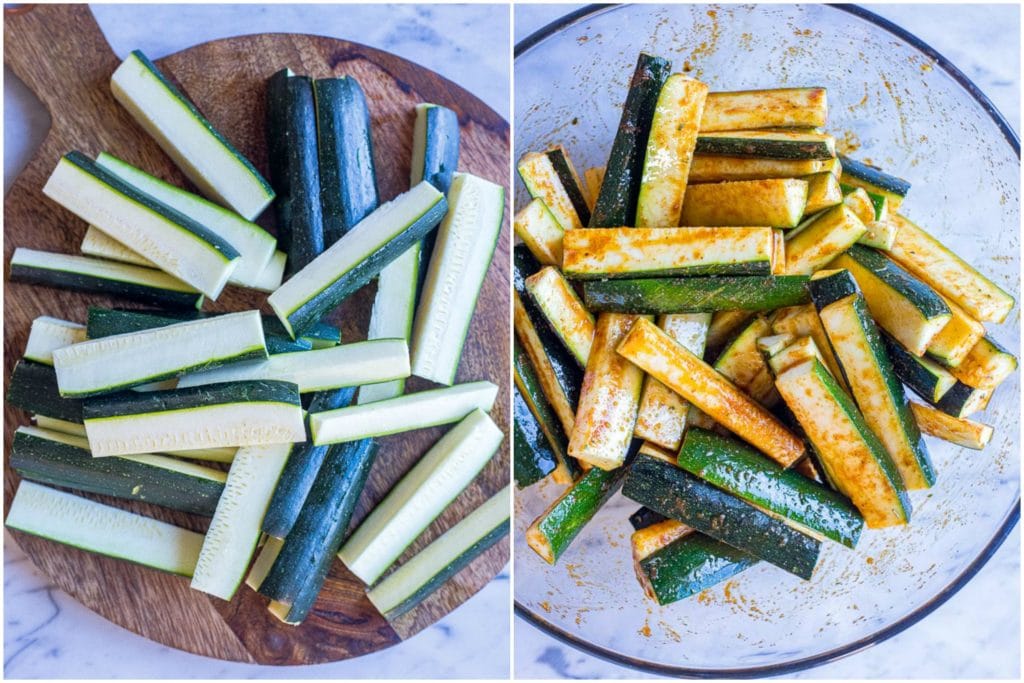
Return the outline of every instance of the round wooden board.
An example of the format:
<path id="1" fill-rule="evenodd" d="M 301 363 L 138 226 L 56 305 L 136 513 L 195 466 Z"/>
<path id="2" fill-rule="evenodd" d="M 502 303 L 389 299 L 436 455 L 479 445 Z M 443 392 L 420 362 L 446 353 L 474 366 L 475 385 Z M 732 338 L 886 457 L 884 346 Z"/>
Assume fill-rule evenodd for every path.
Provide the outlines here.
<path id="1" fill-rule="evenodd" d="M 138 634 L 173 647 L 220 659 L 271 664 L 314 664 L 357 656 L 398 643 L 444 616 L 491 580 L 509 560 L 509 544 L 501 541 L 456 576 L 420 606 L 389 625 L 365 598 L 364 585 L 336 561 L 313 613 L 301 627 L 283 626 L 266 611 L 267 600 L 244 585 L 230 603 L 191 590 L 186 580 L 14 532 L 18 544 L 59 587 L 106 618 Z M 355 43 L 309 35 L 268 34 L 213 41 L 157 61 L 163 71 L 177 81 L 213 124 L 266 174 L 267 164 L 264 139 L 264 81 L 285 66 L 314 77 L 356 76 L 370 101 L 376 164 L 382 201 L 407 190 L 415 103 L 428 101 L 456 110 L 461 124 L 461 169 L 509 187 L 509 126 L 499 115 L 457 85 L 407 60 Z M 165 155 L 113 99 L 107 82 L 118 63 L 87 6 L 42 6 L 5 13 L 5 61 L 49 109 L 53 124 L 41 148 L 16 180 L 4 201 L 5 268 L 16 246 L 77 254 L 86 224 L 43 196 L 40 190 L 62 154 L 76 148 L 91 156 L 106 150 L 171 182 L 189 185 Z M 490 415 L 505 434 L 509 435 L 509 211 L 474 317 L 456 381 L 487 379 L 500 385 L 499 399 Z M 31 321 L 42 314 L 83 322 L 89 305 L 125 305 L 122 300 L 6 282 L 4 387 L 23 351 Z M 356 525 L 445 430 L 436 428 L 380 439 L 381 450 L 353 521 Z M 496 458 L 399 560 L 404 561 L 509 481 L 508 438 Z M 341 327 L 344 341 L 364 339 L 375 286 L 370 285 L 349 299 L 330 319 Z M 143 504 L 96 497 L 104 502 L 202 531 L 207 520 Z M 19 481 L 7 463 L 13 431 L 29 416 L 5 404 L 5 513 Z M 267 309 L 264 294 L 230 288 L 209 310 Z M 411 392 L 427 388 L 429 383 L 413 378 L 408 385 Z M 259 221 L 272 228 L 272 210 Z"/>

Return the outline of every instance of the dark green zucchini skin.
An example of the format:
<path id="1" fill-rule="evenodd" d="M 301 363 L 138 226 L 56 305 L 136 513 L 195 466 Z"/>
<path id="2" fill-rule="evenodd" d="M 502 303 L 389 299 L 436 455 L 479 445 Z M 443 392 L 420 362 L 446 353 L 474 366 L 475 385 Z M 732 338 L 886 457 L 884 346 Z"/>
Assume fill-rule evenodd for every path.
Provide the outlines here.
<path id="1" fill-rule="evenodd" d="M 370 115 L 365 96 L 357 80 L 349 75 L 341 78 L 317 79 L 313 85 L 316 107 L 316 129 L 318 134 L 319 166 L 323 219 L 324 245 L 330 246 L 379 206 L 379 199 L 370 126 Z"/>
<path id="2" fill-rule="evenodd" d="M 62 271 L 30 267 L 13 263 L 10 267 L 10 280 L 60 289 L 107 295 L 139 302 L 147 305 L 189 309 L 195 310 L 202 306 L 204 295 L 198 292 L 183 292 L 109 279 L 68 271 Z"/>
<path id="3" fill-rule="evenodd" d="M 365 484 L 378 450 L 375 440 L 366 439 L 331 446 L 298 516 L 265 580 L 260 587 L 260 592 L 274 600 L 290 603 L 289 621 L 302 621 L 311 609 L 322 586 L 335 556 L 348 534 L 348 529 L 356 504 Z"/>
<path id="4" fill-rule="evenodd" d="M 426 111 L 426 139 L 422 177 L 447 196 L 458 164 L 460 144 L 460 129 L 458 116 L 453 110 L 436 104 Z M 417 286 L 417 300 L 422 289 L 436 242 L 437 231 L 433 230 L 427 234 L 421 242 L 420 263 Z"/>
<path id="5" fill-rule="evenodd" d="M 262 523 L 263 532 L 276 538 L 286 538 L 293 526 L 321 468 L 330 446 L 317 446 L 308 441 L 296 446 L 285 465 L 277 484 Z M 310 413 L 321 412 L 348 406 L 352 403 L 358 387 L 349 387 L 341 389 L 314 393 L 307 410 Z"/>
<path id="6" fill-rule="evenodd" d="M 807 141 L 771 139 L 731 138 L 726 135 L 704 136 L 698 135 L 694 153 L 712 155 L 740 156 L 773 159 L 829 159 L 833 156 L 825 143 L 820 141 Z"/>
<path id="7" fill-rule="evenodd" d="M 514 440 L 513 469 L 516 487 L 525 488 L 539 481 L 556 469 L 558 460 L 537 419 L 530 410 L 517 385 L 513 390 Z"/>
<path id="8" fill-rule="evenodd" d="M 591 219 L 591 213 L 581 187 L 580 187 L 562 148 L 556 147 L 546 151 L 545 153 L 565 190 L 580 220 L 581 225 L 587 226 Z"/>
<path id="9" fill-rule="evenodd" d="M 144 392 L 124 392 L 97 397 L 85 401 L 83 407 L 83 418 L 88 419 L 143 414 L 212 406 L 222 404 L 258 402 L 283 403 L 301 406 L 298 388 L 294 383 L 271 380 L 244 380 L 177 389 Z"/>
<path id="10" fill-rule="evenodd" d="M 756 556 L 804 579 L 811 577 L 820 552 L 820 542 L 797 531 L 733 495 L 714 487 L 675 465 L 650 456 L 641 455 L 634 462 L 623 482 L 623 495 L 637 502 L 747 553 Z"/>
<path id="11" fill-rule="evenodd" d="M 906 196 L 910 190 L 911 184 L 905 180 L 885 173 L 875 167 L 839 154 L 839 156 L 843 172 L 899 196 Z"/>
<path id="12" fill-rule="evenodd" d="M 643 505 L 628 518 L 631 525 L 634 530 L 639 530 L 660 522 L 666 520 L 666 517 Z"/>
<path id="13" fill-rule="evenodd" d="M 276 211 L 278 240 L 288 255 L 286 272 L 290 274 L 300 270 L 324 250 L 324 231 L 321 198 L 321 186 L 318 155 L 317 113 L 312 80 L 304 76 L 295 76 L 285 69 L 274 73 L 267 81 L 267 139 L 272 185 L 276 195 L 275 207 Z"/>
<path id="14" fill-rule="evenodd" d="M 849 248 L 846 254 L 883 281 L 889 286 L 911 301 L 921 311 L 922 315 L 929 318 L 950 313 L 950 309 L 943 299 L 929 286 L 875 249 L 856 244 Z"/>
<path id="15" fill-rule="evenodd" d="M 581 471 L 576 461 L 568 455 L 568 438 L 561 423 L 542 390 L 537 375 L 517 337 L 514 341 L 513 364 L 516 394 L 522 401 L 527 414 L 532 417 L 537 427 L 543 435 L 550 453 L 554 460 L 554 466 L 546 474 L 562 465 L 568 474 L 575 479 Z M 530 426 L 527 422 L 524 426 L 528 431 Z M 543 460 L 536 464 L 542 468 Z M 517 430 L 519 413 L 517 409 Z M 520 484 L 521 488 L 529 484 Z M 533 475 L 526 475 L 527 480 Z M 526 469 L 524 474 L 530 470 Z"/>
<path id="16" fill-rule="evenodd" d="M 17 362 L 12 372 L 7 390 L 6 402 L 30 413 L 77 423 L 83 423 L 83 400 L 61 397 L 58 388 L 55 369 L 51 366 L 22 359 Z"/>
<path id="17" fill-rule="evenodd" d="M 860 514 L 844 497 L 819 485 L 795 471 L 784 469 L 758 452 L 739 442 L 699 428 L 689 428 L 686 433 L 678 462 L 679 466 L 715 486 L 733 494 L 761 508 L 796 522 L 850 548 L 855 547 L 865 524 Z"/>
<path id="18" fill-rule="evenodd" d="M 859 289 L 855 281 L 848 271 L 842 270 L 820 278 L 808 281 L 807 288 L 816 309 L 819 312 L 827 306 L 849 296 L 858 295 Z"/>
<path id="19" fill-rule="evenodd" d="M 916 394 L 934 406 L 947 393 L 938 394 L 938 378 L 922 364 L 922 360 L 905 349 L 901 344 L 886 333 L 882 332 L 882 338 L 884 342 L 887 354 L 891 361 L 897 377 Z"/>
<path id="20" fill-rule="evenodd" d="M 800 275 L 761 276 L 688 277 L 672 278 L 640 278 L 587 281 L 583 283 L 583 297 L 586 308 L 593 313 L 608 312 L 662 314 L 709 312 L 735 310 L 769 310 L 808 303 L 809 299 L 806 287 L 808 276 Z"/>
<path id="21" fill-rule="evenodd" d="M 986 390 L 977 389 L 958 381 L 937 401 L 930 402 L 936 408 L 954 417 L 961 418 L 967 417 L 980 408 L 972 407 L 978 401 L 977 396 Z"/>
<path id="22" fill-rule="evenodd" d="M 759 562 L 757 558 L 701 533 L 689 533 L 648 556 L 639 562 L 639 570 L 643 572 L 658 604 L 665 605 L 684 599 L 729 579 Z"/>
<path id="23" fill-rule="evenodd" d="M 630 226 L 634 223 L 645 154 L 657 100 L 662 86 L 671 70 L 671 61 L 640 52 L 626 98 L 617 132 L 607 161 L 605 175 L 588 226 L 596 228 Z"/>
<path id="24" fill-rule="evenodd" d="M 29 434 L 18 432 L 14 436 L 10 459 L 11 466 L 25 479 L 83 491 L 130 500 L 137 500 L 168 508 L 211 517 L 225 485 L 221 482 L 194 476 L 119 457 L 93 458 L 89 450 Z"/>

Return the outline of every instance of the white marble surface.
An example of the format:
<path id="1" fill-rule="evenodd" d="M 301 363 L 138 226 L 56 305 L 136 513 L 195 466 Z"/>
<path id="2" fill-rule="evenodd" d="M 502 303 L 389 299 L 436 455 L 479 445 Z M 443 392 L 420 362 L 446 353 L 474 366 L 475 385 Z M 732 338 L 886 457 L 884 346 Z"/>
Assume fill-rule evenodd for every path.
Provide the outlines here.
<path id="1" fill-rule="evenodd" d="M 4 675 L 8 678 L 417 678 L 506 678 L 509 670 L 509 584 L 507 570 L 449 616 L 399 646 L 354 660 L 315 666 L 281 668 L 225 663 L 173 650 L 144 639 L 107 622 L 53 586 L 4 533 Z M 104 5 L 93 7 L 99 23 L 116 54 L 123 56 L 138 47 L 154 59 L 211 39 L 258 32 L 307 32 L 346 38 L 392 52 L 432 69 L 470 90 L 507 119 L 509 110 L 508 52 L 509 16 L 508 6 L 379 5 L 375 6 L 229 5 L 128 6 Z M 26 88 L 5 69 L 4 108 L 5 190 L 42 140 L 50 118 Z"/>
<path id="2" fill-rule="evenodd" d="M 796 678 L 1007 678 L 1020 679 L 1020 531 L 1018 526 L 979 574 L 961 591 L 924 620 L 886 642 L 834 663 L 792 676 Z M 1017 131 L 1020 123 L 1020 14 L 1018 6 L 928 6 L 873 5 L 868 7 L 926 41 L 963 71 L 986 93 Z M 521 619 L 516 619 L 514 669 L 516 678 L 638 678 L 644 674 L 589 656 L 546 635 Z M 514 35 L 518 41 L 579 5 L 518 5 L 515 10 Z"/>

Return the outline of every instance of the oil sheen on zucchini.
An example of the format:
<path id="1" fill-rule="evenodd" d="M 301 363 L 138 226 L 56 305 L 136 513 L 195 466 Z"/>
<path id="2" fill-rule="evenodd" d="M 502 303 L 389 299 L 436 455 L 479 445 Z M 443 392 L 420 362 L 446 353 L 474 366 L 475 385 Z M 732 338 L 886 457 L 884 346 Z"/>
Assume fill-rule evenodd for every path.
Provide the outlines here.
<path id="1" fill-rule="evenodd" d="M 804 214 L 808 196 L 808 183 L 803 179 L 779 178 L 772 179 L 737 181 L 694 185 L 687 189 L 679 223 L 685 226 L 769 226 L 781 228 L 796 228 Z"/>
<path id="2" fill-rule="evenodd" d="M 709 93 L 700 123 L 700 132 L 727 131 L 787 127 L 820 127 L 826 125 L 827 113 L 827 97 L 825 88 L 809 87 L 805 88 L 787 88 Z"/>

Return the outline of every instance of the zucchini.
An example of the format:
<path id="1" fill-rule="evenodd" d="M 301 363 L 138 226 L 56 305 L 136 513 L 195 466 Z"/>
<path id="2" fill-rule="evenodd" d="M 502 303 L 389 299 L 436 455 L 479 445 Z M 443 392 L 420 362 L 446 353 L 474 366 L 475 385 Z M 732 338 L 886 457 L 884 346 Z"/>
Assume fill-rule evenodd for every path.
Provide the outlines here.
<path id="1" fill-rule="evenodd" d="M 261 524 L 262 531 L 270 537 L 280 539 L 284 538 L 289 534 L 327 455 L 328 446 L 313 444 L 310 439 L 304 443 L 296 446 L 283 469 Z M 310 415 L 343 407 L 351 404 L 356 391 L 353 387 L 338 390 L 318 392 L 313 395 L 308 411 Z"/>
<path id="2" fill-rule="evenodd" d="M 862 292 L 872 316 L 879 325 L 915 355 L 921 356 L 935 337 L 950 322 L 952 314 L 948 305 L 933 289 L 908 273 L 903 268 L 876 251 L 860 246 L 854 246 L 834 261 L 833 267 L 848 270 Z"/>
<path id="3" fill-rule="evenodd" d="M 842 174 L 841 179 L 843 183 L 855 187 L 859 187 L 876 194 L 886 197 L 890 209 L 896 211 L 908 193 L 911 186 L 909 182 L 900 178 L 886 174 L 876 167 L 850 158 L 843 155 L 838 155 L 842 165 Z"/>
<path id="4" fill-rule="evenodd" d="M 823 127 L 827 122 L 827 97 L 825 88 L 807 87 L 709 93 L 700 125 L 700 133 L 784 127 Z"/>
<path id="5" fill-rule="evenodd" d="M 593 312 L 682 313 L 715 312 L 731 313 L 730 322 L 744 322 L 756 311 L 767 311 L 782 307 L 794 306 L 810 301 L 806 289 L 808 275 L 782 275 L 778 276 L 733 276 L 711 277 L 647 278 L 588 281 L 583 284 L 583 299 L 587 309 Z M 720 333 L 716 330 L 714 336 L 709 330 L 709 339 L 715 337 L 717 341 L 730 330 Z"/>
<path id="6" fill-rule="evenodd" d="M 753 505 L 798 525 L 805 533 L 818 534 L 851 548 L 855 548 L 863 528 L 863 520 L 860 515 L 846 499 L 832 491 L 816 484 L 797 472 L 783 469 L 757 452 L 733 440 L 699 429 L 692 429 L 687 432 L 678 460 L 679 466 L 715 486 L 735 495 Z"/>
<path id="7" fill-rule="evenodd" d="M 591 352 L 588 359 L 573 427 L 570 435 L 568 453 L 578 460 L 604 470 L 612 470 L 622 465 L 626 458 L 636 421 L 643 380 L 641 369 L 616 353 L 616 349 L 633 324 L 642 320 L 639 316 L 623 314 L 605 313 L 598 318 Z"/>
<path id="8" fill-rule="evenodd" d="M 867 425 L 859 410 L 820 361 L 813 359 L 792 367 L 777 377 L 775 386 L 813 445 L 829 481 L 855 505 L 870 529 L 909 523 L 911 505 L 899 472 L 882 443 Z"/>
<path id="9" fill-rule="evenodd" d="M 569 278 L 590 279 L 672 276 L 725 275 L 767 275 L 771 274 L 774 249 L 771 227 L 721 227 L 717 228 L 691 227 L 687 228 L 606 228 L 571 231 L 565 234 L 563 241 L 563 272 Z"/>
<path id="10" fill-rule="evenodd" d="M 798 338 L 786 343 L 784 347 L 774 350 L 768 358 L 768 365 L 773 376 L 777 376 L 794 366 L 811 359 L 816 359 L 825 364 L 824 358 L 812 337 L 807 336 Z M 761 342 L 767 339 L 774 339 L 774 337 L 768 337 L 757 340 L 760 349 Z M 788 338 L 789 335 L 782 335 Z"/>
<path id="11" fill-rule="evenodd" d="M 927 354 L 947 367 L 954 368 L 958 367 L 971 350 L 985 336 L 985 329 L 983 325 L 972 318 L 958 306 L 950 301 L 945 301 L 951 312 L 952 316 L 948 323 L 932 338 L 927 348 Z"/>
<path id="12" fill-rule="evenodd" d="M 484 412 L 476 409 L 442 437 L 417 463 L 373 510 L 340 549 L 338 556 L 349 570 L 368 585 L 372 585 L 394 562 L 415 538 L 438 516 L 473 479 L 494 455 L 503 439 L 503 434 Z"/>
<path id="13" fill-rule="evenodd" d="M 83 401 L 78 399 L 64 398 L 59 393 L 56 373 L 52 366 L 23 359 L 16 362 L 7 387 L 6 400 L 10 404 L 27 412 L 40 414 L 72 423 L 80 424 L 83 420 Z"/>
<path id="14" fill-rule="evenodd" d="M 541 199 L 564 231 L 586 227 L 590 221 L 590 213 L 579 177 L 564 148 L 556 145 L 541 153 L 532 152 L 522 156 L 517 165 L 518 172 L 531 198 Z"/>
<path id="15" fill-rule="evenodd" d="M 337 78 L 316 79 L 312 84 L 312 92 L 315 98 L 315 137 L 319 158 L 319 183 L 322 190 L 320 197 L 323 213 L 323 238 L 326 246 L 334 243 L 377 208 L 379 201 L 370 127 L 370 116 L 365 96 L 357 80 L 350 75 Z"/>
<path id="16" fill-rule="evenodd" d="M 956 418 L 965 418 L 977 412 L 986 408 L 994 389 L 984 389 L 971 387 L 958 381 L 934 404 L 938 409 Z"/>
<path id="17" fill-rule="evenodd" d="M 258 592 L 282 547 L 284 542 L 284 538 L 278 538 L 264 534 L 259 543 L 260 550 L 245 580 L 246 585 Z"/>
<path id="18" fill-rule="evenodd" d="M 984 322 L 1003 322 L 1015 305 L 1014 298 L 967 263 L 927 232 L 898 213 L 894 213 L 890 219 L 899 227 L 896 239 L 889 253 L 893 259 L 944 296 L 960 306 L 975 319 Z"/>
<path id="19" fill-rule="evenodd" d="M 782 425 L 775 417 L 698 357 L 677 343 L 647 319 L 639 319 L 616 349 L 619 354 L 663 383 L 713 419 L 762 451 L 785 468 L 791 466 L 804 455 L 805 449 L 803 442 Z"/>
<path id="20" fill-rule="evenodd" d="M 62 397 L 86 397 L 134 387 L 139 385 L 248 360 L 268 358 L 259 311 L 246 311 L 90 340 L 53 351 L 53 361 Z"/>
<path id="21" fill-rule="evenodd" d="M 826 171 L 825 162 L 818 160 L 786 160 L 695 154 L 690 165 L 688 181 L 690 184 L 782 178 L 798 178 L 821 172 Z"/>
<path id="22" fill-rule="evenodd" d="M 518 339 L 514 339 L 513 356 L 514 381 L 516 390 L 524 401 L 532 417 L 543 434 L 555 460 L 552 479 L 556 484 L 567 485 L 573 482 L 579 470 L 576 461 L 568 456 L 568 438 L 567 433 L 571 433 L 571 429 L 567 432 L 551 404 L 544 393 L 537 373 Z M 568 418 L 574 420 L 574 406 Z M 524 430 L 530 424 L 527 420 L 524 424 Z"/>
<path id="23" fill-rule="evenodd" d="M 516 385 L 513 390 L 514 437 L 513 442 L 513 477 L 517 487 L 521 489 L 536 483 L 555 471 L 559 464 L 559 460 L 547 438 L 539 421 L 530 410 L 529 405 Z"/>
<path id="24" fill-rule="evenodd" d="M 403 339 L 378 339 L 313 350 L 273 354 L 267 360 L 229 365 L 218 368 L 184 375 L 179 381 L 178 388 L 184 388 L 229 382 L 253 380 L 275 380 L 297 384 L 301 394 L 409 377 L 408 351 Z"/>
<path id="25" fill-rule="evenodd" d="M 170 573 L 188 577 L 193 574 L 204 538 L 201 534 L 150 518 L 28 481 L 22 481 L 11 503 L 5 525 L 9 528 L 98 554 L 124 560 Z"/>
<path id="26" fill-rule="evenodd" d="M 237 265 L 240 254 L 229 242 L 192 218 L 144 193 L 98 165 L 80 152 L 74 151 L 63 156 L 43 187 L 43 193 L 76 215 L 147 259 L 161 269 L 214 299 L 220 294 Z"/>
<path id="27" fill-rule="evenodd" d="M 10 280 L 84 292 L 89 292 L 121 297 L 152 305 L 198 309 L 203 303 L 204 295 L 196 289 L 172 276 L 159 270 L 85 257 L 33 250 L 19 247 L 15 249 L 10 262 Z"/>
<path id="28" fill-rule="evenodd" d="M 673 451 L 678 450 L 685 429 L 689 405 L 683 398 L 652 377 L 645 377 L 634 433 L 635 437 L 646 440 Z M 665 315 L 659 317 L 657 325 L 676 341 L 695 355 L 703 355 L 711 315 L 707 313 Z"/>
<path id="29" fill-rule="evenodd" d="M 414 375 L 449 386 L 454 382 L 477 301 L 496 248 L 504 211 L 504 187 L 469 174 L 458 173 L 450 189 L 450 208 L 438 229 L 437 244 L 430 262 L 411 336 L 411 364 Z"/>
<path id="30" fill-rule="evenodd" d="M 811 219 L 802 227 L 788 233 L 786 240 L 786 260 L 785 273 L 790 274 L 804 274 L 809 275 L 827 264 L 854 244 L 865 233 L 866 227 L 846 205 L 840 205 L 824 211 Z"/>
<path id="31" fill-rule="evenodd" d="M 393 620 L 412 609 L 484 552 L 508 534 L 511 502 L 510 487 L 506 486 L 382 580 L 367 592 L 367 599 L 389 620 Z"/>
<path id="32" fill-rule="evenodd" d="M 810 579 L 820 552 L 820 541 L 804 534 L 734 495 L 711 486 L 673 463 L 657 457 L 641 454 L 632 465 L 623 484 L 623 495 L 658 512 L 804 579 Z"/>
<path id="33" fill-rule="evenodd" d="M 586 190 L 588 206 L 591 212 L 591 220 L 593 220 L 593 211 L 603 180 L 605 172 L 605 167 L 589 167 L 584 172 L 583 179 Z"/>
<path id="34" fill-rule="evenodd" d="M 704 360 L 714 360 L 718 355 L 726 342 L 732 338 L 740 327 L 746 323 L 755 315 L 755 311 L 745 310 L 726 310 L 714 312 L 709 327 L 705 349 Z M 806 294 L 805 282 L 801 282 L 798 287 L 794 287 L 794 293 L 801 289 L 809 302 L 809 298 Z"/>
<path id="35" fill-rule="evenodd" d="M 804 214 L 808 195 L 808 183 L 802 179 L 779 178 L 775 179 L 737 181 L 695 185 L 687 190 L 679 224 L 687 226 L 770 226 L 784 228 L 796 227 Z"/>
<path id="36" fill-rule="evenodd" d="M 844 196 L 843 203 L 866 225 L 877 220 L 876 218 L 875 207 L 868 193 L 862 188 L 851 188 L 849 192 L 844 192 Z"/>
<path id="37" fill-rule="evenodd" d="M 78 323 L 70 322 L 47 316 L 40 316 L 33 320 L 23 356 L 25 360 L 48 365 L 53 365 L 53 352 L 58 349 L 85 341 L 86 337 L 86 327 Z"/>
<path id="38" fill-rule="evenodd" d="M 94 398 L 83 405 L 83 417 L 91 449 L 95 457 L 201 448 L 273 444 L 305 441 L 305 431 L 297 387 L 293 384 L 268 381 L 240 381 L 210 386 L 140 393 L 127 392 Z"/>
<path id="39" fill-rule="evenodd" d="M 992 427 L 987 425 L 962 418 L 953 417 L 935 408 L 911 401 L 911 408 L 915 418 L 922 432 L 960 446 L 977 450 L 983 450 L 991 439 L 993 432 Z"/>
<path id="40" fill-rule="evenodd" d="M 639 530 L 666 520 L 666 517 L 642 505 L 629 517 L 629 521 L 634 530 Z M 675 522 L 675 520 L 670 521 Z"/>
<path id="41" fill-rule="evenodd" d="M 772 358 L 786 351 L 791 345 L 798 344 L 804 345 L 802 340 L 809 339 L 809 345 L 814 345 L 813 339 L 806 337 L 797 337 L 788 333 L 783 333 L 779 334 L 772 334 L 757 338 L 756 343 L 757 348 L 765 357 L 769 361 L 769 365 L 775 372 L 779 372 L 770 362 Z M 818 353 L 815 346 L 814 353 Z"/>
<path id="42" fill-rule="evenodd" d="M 291 442 L 241 447 L 230 467 L 223 491 L 206 534 L 190 586 L 194 589 L 230 601 L 243 580 L 259 540 L 261 523 L 282 470 L 293 449 Z"/>
<path id="43" fill-rule="evenodd" d="M 283 281 L 287 262 L 287 253 L 282 251 L 275 251 L 266 267 L 253 280 L 248 286 L 258 291 L 270 293 L 280 287 Z"/>
<path id="44" fill-rule="evenodd" d="M 998 386 L 1017 369 L 1018 362 L 1014 356 L 988 336 L 984 336 L 971 349 L 965 358 L 952 372 L 960 382 L 969 386 L 985 389 L 993 389 Z"/>
<path id="45" fill-rule="evenodd" d="M 240 254 L 236 265 L 229 277 L 229 283 L 249 287 L 259 284 L 261 276 L 276 252 L 276 239 L 261 227 L 252 222 L 201 197 L 171 185 L 136 168 L 105 152 L 98 155 L 96 165 L 159 202 L 192 219 L 229 243 Z"/>
<path id="46" fill-rule="evenodd" d="M 434 227 L 447 210 L 447 203 L 443 195 L 431 185 L 424 181 L 375 210 L 358 225 L 360 229 L 351 231 L 317 257 L 306 267 L 294 275 L 266 300 L 291 336 L 300 336 L 349 295 L 364 285 Z"/>
<path id="47" fill-rule="evenodd" d="M 527 290 L 555 333 L 569 351 L 584 368 L 589 357 L 595 330 L 595 318 L 584 306 L 578 295 L 571 285 L 556 268 L 548 266 L 526 279 L 525 284 Z"/>
<path id="48" fill-rule="evenodd" d="M 532 200 L 514 216 L 514 230 L 516 234 L 541 264 L 560 267 L 562 262 L 562 244 L 564 231 L 540 197 Z"/>
<path id="49" fill-rule="evenodd" d="M 924 356 L 915 356 L 887 333 L 883 333 L 882 337 L 885 342 L 887 352 L 899 379 L 918 395 L 933 404 L 937 403 L 945 393 L 957 383 L 956 378 L 946 369 Z"/>
<path id="50" fill-rule="evenodd" d="M 804 209 L 804 217 L 809 217 L 823 210 L 843 203 L 843 196 L 839 181 L 833 174 L 825 171 L 808 175 L 801 179 L 808 183 L 807 199 Z"/>
<path id="51" fill-rule="evenodd" d="M 657 601 L 659 605 L 666 605 L 687 598 L 733 577 L 759 562 L 757 558 L 703 534 L 690 532 L 642 557 L 634 554 L 634 566 L 639 580 L 647 596 Z"/>
<path id="52" fill-rule="evenodd" d="M 103 232 L 90 224 L 87 228 L 80 245 L 80 251 L 85 255 L 150 268 L 156 268 L 154 263 Z"/>
<path id="53" fill-rule="evenodd" d="M 708 90 L 707 85 L 678 73 L 669 75 L 662 85 L 652 119 L 638 195 L 635 225 L 639 227 L 666 227 L 679 225 L 681 213 L 699 126 Z"/>
<path id="54" fill-rule="evenodd" d="M 733 339 L 722 351 L 713 365 L 714 369 L 756 401 L 766 407 L 771 407 L 779 400 L 773 385 L 774 380 L 762 354 L 757 347 L 757 340 L 772 333 L 768 320 L 761 316 L 755 316 Z"/>
<path id="55" fill-rule="evenodd" d="M 712 155 L 743 156 L 776 159 L 829 159 L 835 156 L 835 140 L 833 136 L 821 133 L 774 130 L 732 130 L 716 132 L 707 132 L 702 129 L 697 138 L 696 153 Z"/>
<path id="56" fill-rule="evenodd" d="M 311 439 L 314 444 L 321 445 L 352 441 L 458 422 L 475 410 L 490 411 L 497 397 L 498 386 L 486 381 L 478 381 L 404 395 L 371 403 L 311 412 L 309 418 Z"/>
<path id="57" fill-rule="evenodd" d="M 866 231 L 858 241 L 859 244 L 885 251 L 891 250 L 892 246 L 895 241 L 898 230 L 898 226 L 893 222 L 887 219 L 880 221 L 876 221 L 865 223 Z"/>
<path id="58" fill-rule="evenodd" d="M 641 52 L 638 57 L 615 136 L 590 221 L 589 227 L 617 227 L 633 225 L 636 214 L 646 152 L 659 94 L 671 68 L 668 60 Z"/>
<path id="59" fill-rule="evenodd" d="M 139 455 L 123 457 L 92 458 L 86 438 L 23 425 L 16 430 L 10 455 L 10 463 L 23 479 L 94 493 L 143 502 L 210 517 L 224 488 L 225 475 L 222 471 L 160 455 Z"/>
<path id="60" fill-rule="evenodd" d="M 630 537 L 630 542 L 634 563 L 650 554 L 684 536 L 695 533 L 690 527 L 673 519 L 665 519 L 633 532 Z"/>
<path id="61" fill-rule="evenodd" d="M 134 50 L 112 75 L 110 83 L 113 94 L 144 130 L 149 133 L 188 178 L 206 195 L 230 208 L 248 220 L 254 220 L 274 198 L 273 190 L 252 164 L 235 149 L 179 90 L 140 51 Z"/>

